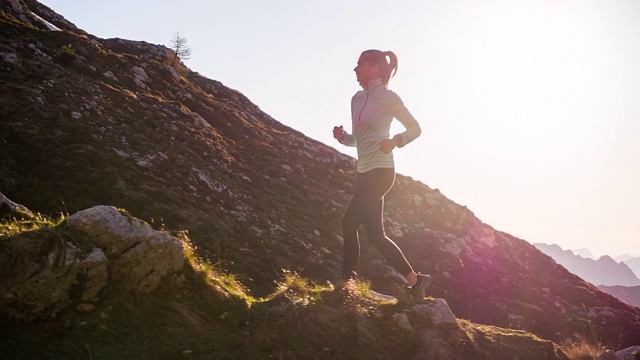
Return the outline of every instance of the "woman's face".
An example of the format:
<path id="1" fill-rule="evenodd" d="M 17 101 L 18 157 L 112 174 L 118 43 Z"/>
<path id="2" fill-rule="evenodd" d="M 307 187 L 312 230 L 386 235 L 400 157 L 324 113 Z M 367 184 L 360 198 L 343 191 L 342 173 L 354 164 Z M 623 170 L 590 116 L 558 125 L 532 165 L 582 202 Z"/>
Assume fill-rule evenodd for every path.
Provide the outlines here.
<path id="1" fill-rule="evenodd" d="M 379 65 L 373 65 L 362 56 L 361 55 L 354 70 L 356 74 L 357 81 L 361 84 L 365 84 L 371 80 L 376 79 L 380 77 L 379 70 Z"/>

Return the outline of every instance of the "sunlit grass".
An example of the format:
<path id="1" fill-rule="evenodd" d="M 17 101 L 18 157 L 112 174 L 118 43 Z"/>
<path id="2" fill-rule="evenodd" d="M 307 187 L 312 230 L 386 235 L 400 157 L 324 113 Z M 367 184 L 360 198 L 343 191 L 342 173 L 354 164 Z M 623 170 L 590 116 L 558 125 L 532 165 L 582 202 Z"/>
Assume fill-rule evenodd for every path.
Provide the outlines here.
<path id="1" fill-rule="evenodd" d="M 316 303 L 322 299 L 323 293 L 336 290 L 332 284 L 328 283 L 325 285 L 314 283 L 294 272 L 288 271 L 283 271 L 285 279 L 278 283 L 275 291 L 271 295 L 261 300 L 266 301 L 275 299 L 280 296 L 283 296 L 290 300 L 293 304 L 305 306 Z"/>
<path id="2" fill-rule="evenodd" d="M 183 242 L 185 256 L 195 275 L 201 279 L 224 298 L 244 307 L 245 311 L 228 309 L 219 317 L 225 321 L 242 318 L 248 325 L 252 318 L 261 318 L 259 324 L 252 325 L 253 331 L 252 345 L 256 347 L 279 348 L 302 348 L 309 352 L 325 351 L 330 353 L 341 348 L 346 338 L 359 344 L 355 347 L 351 346 L 339 351 L 365 351 L 373 353 L 380 351 L 383 343 L 392 346 L 405 347 L 409 346 L 408 339 L 383 340 L 379 322 L 387 321 L 378 307 L 396 303 L 371 296 L 369 282 L 351 281 L 338 284 L 314 282 L 292 271 L 283 270 L 281 279 L 276 282 L 272 293 L 264 297 L 255 297 L 236 275 L 225 273 L 216 265 L 197 257 L 197 249 L 190 242 L 185 232 L 178 234 L 178 238 Z M 190 328 L 197 329 L 201 334 L 211 330 L 211 324 L 199 310 L 179 302 L 172 302 L 164 307 L 172 309 L 173 316 Z M 277 334 L 296 334 L 292 338 Z M 309 343 L 319 347 L 312 349 L 308 348 Z"/>
<path id="3" fill-rule="evenodd" d="M 15 209 L 16 215 L 7 220 L 0 223 L 0 238 L 14 236 L 22 232 L 38 230 L 44 228 L 50 228 L 59 225 L 67 217 L 61 214 L 58 218 L 52 218 L 42 214 L 36 213 L 32 214 L 20 211 L 19 209 Z"/>
<path id="4" fill-rule="evenodd" d="M 511 354 L 511 358 L 530 359 L 553 358 L 557 356 L 562 356 L 563 349 L 558 345 L 542 339 L 535 335 L 523 330 L 503 328 L 490 325 L 475 324 L 467 320 L 458 319 L 458 323 L 475 350 L 478 354 L 483 355 L 482 358 L 487 358 L 490 354 L 503 353 L 507 353 Z"/>
<path id="5" fill-rule="evenodd" d="M 268 302 L 281 297 L 285 297 L 294 304 L 304 306 L 315 303 L 321 300 L 323 293 L 336 290 L 333 284 L 327 283 L 323 285 L 312 282 L 291 271 L 283 270 L 283 275 L 282 280 L 276 283 L 275 290 L 269 295 L 265 297 L 255 297 L 251 294 L 249 289 L 239 281 L 236 275 L 227 273 L 218 268 L 212 263 L 199 258 L 196 253 L 197 249 L 189 240 L 186 232 L 181 232 L 176 235 L 183 244 L 184 254 L 193 269 L 209 284 L 213 286 L 228 297 L 238 299 L 244 302 L 249 309 L 255 304 Z"/>
<path id="6" fill-rule="evenodd" d="M 183 250 L 185 257 L 195 272 L 208 284 L 214 287 L 215 289 L 229 298 L 241 299 L 249 309 L 254 303 L 263 301 L 252 296 L 249 291 L 241 282 L 237 280 L 236 275 L 232 274 L 228 274 L 219 269 L 213 264 L 198 257 L 196 253 L 197 249 L 192 243 L 188 237 L 187 232 L 180 232 L 176 235 L 183 245 Z"/>
<path id="7" fill-rule="evenodd" d="M 560 344 L 563 350 L 571 360 L 597 360 L 599 355 L 607 350 L 602 344 L 598 342 L 590 341 L 585 337 L 581 335 L 576 335 L 574 338 L 566 340 Z"/>

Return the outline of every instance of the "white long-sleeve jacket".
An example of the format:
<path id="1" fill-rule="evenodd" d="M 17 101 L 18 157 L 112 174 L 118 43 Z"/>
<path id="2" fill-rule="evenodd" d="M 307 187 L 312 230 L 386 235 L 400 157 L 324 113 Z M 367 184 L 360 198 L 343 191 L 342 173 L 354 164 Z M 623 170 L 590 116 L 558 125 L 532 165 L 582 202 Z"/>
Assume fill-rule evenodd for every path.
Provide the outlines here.
<path id="1" fill-rule="evenodd" d="M 402 147 L 417 138 L 421 133 L 421 129 L 417 121 L 407 109 L 398 95 L 384 86 L 379 78 L 369 82 L 365 88 L 354 95 L 351 101 L 352 125 L 352 134 L 346 133 L 341 142 L 348 146 L 356 146 L 358 155 L 357 172 L 363 173 L 376 168 L 394 168 L 393 154 L 380 151 L 380 144 L 383 139 L 389 139 L 391 122 L 396 117 L 407 130 L 397 135 L 403 139 L 398 147 Z"/>

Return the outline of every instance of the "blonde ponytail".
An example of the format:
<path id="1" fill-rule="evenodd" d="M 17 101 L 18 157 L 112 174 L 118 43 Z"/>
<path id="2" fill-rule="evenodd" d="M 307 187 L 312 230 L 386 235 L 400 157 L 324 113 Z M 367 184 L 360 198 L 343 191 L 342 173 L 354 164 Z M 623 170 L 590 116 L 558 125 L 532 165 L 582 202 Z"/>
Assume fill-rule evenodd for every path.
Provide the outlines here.
<path id="1" fill-rule="evenodd" d="M 392 77 L 396 74 L 398 66 L 398 60 L 396 55 L 391 51 L 382 51 L 373 49 L 371 50 L 367 50 L 362 53 L 362 56 L 371 64 L 380 66 L 382 70 L 381 79 L 384 86 L 387 87 L 390 79 Z"/>

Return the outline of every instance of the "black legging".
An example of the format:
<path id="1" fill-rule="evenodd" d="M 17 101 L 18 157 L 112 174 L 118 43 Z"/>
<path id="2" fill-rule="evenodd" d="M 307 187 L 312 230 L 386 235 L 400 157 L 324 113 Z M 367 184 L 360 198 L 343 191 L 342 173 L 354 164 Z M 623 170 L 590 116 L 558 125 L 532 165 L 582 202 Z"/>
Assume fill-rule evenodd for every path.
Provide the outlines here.
<path id="1" fill-rule="evenodd" d="M 364 173 L 358 173 L 357 188 L 350 203 L 343 216 L 342 223 L 342 228 L 344 240 L 343 247 L 343 278 L 348 279 L 353 277 L 355 268 L 358 262 L 360 247 L 358 236 L 358 228 L 363 223 L 369 241 L 386 259 L 395 269 L 405 276 L 414 270 L 411 266 L 398 246 L 385 235 L 383 224 L 384 195 L 388 192 L 395 180 L 395 170 L 391 168 L 377 168 Z"/>

